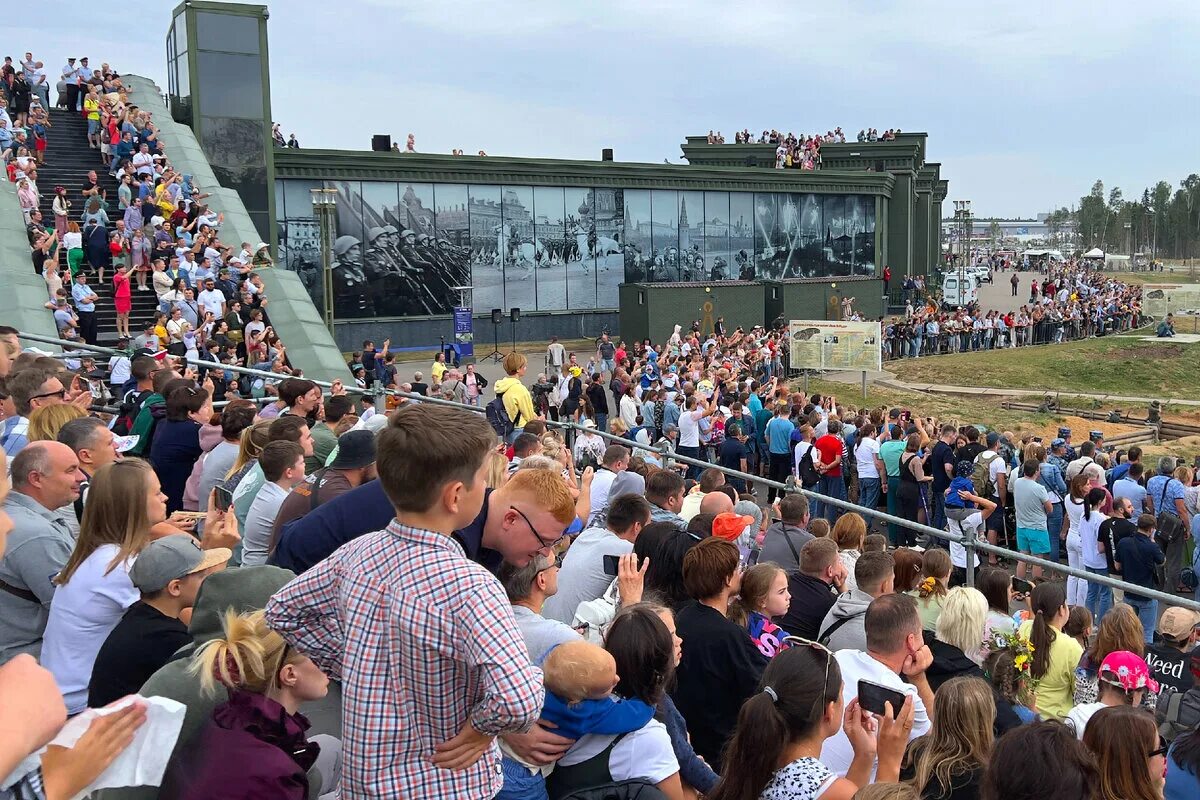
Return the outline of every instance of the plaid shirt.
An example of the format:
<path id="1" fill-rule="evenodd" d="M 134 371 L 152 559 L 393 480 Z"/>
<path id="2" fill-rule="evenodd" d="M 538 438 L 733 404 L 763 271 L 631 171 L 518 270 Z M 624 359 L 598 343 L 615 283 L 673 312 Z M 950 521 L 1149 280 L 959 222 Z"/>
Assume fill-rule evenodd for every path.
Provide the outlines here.
<path id="1" fill-rule="evenodd" d="M 287 641 L 344 684 L 342 798 L 491 798 L 502 788 L 500 754 L 496 743 L 474 766 L 458 772 L 433 767 L 434 746 L 454 738 L 469 718 L 478 731 L 491 735 L 527 730 L 540 715 L 544 694 L 541 670 L 530 665 L 522 636 L 501 585 L 484 568 L 467 559 L 459 543 L 451 537 L 393 522 L 386 529 L 354 540 L 280 590 L 266 606 L 267 620 Z"/>

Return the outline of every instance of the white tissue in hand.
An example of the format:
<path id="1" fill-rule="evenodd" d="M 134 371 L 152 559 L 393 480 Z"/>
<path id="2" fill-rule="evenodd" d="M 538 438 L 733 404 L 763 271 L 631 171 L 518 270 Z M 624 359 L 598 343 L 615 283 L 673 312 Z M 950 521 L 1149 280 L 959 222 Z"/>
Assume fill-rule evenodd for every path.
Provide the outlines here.
<path id="1" fill-rule="evenodd" d="M 88 709 L 69 720 L 50 744 L 69 748 L 74 746 L 87 730 L 95 718 L 116 712 L 136 701 L 142 702 L 146 707 L 146 720 L 135 733 L 132 742 L 109 766 L 99 777 L 71 800 L 80 800 L 98 789 L 149 785 L 160 786 L 168 761 L 180 734 L 187 707 L 176 701 L 162 697 L 147 698 L 131 695 L 104 708 Z"/>

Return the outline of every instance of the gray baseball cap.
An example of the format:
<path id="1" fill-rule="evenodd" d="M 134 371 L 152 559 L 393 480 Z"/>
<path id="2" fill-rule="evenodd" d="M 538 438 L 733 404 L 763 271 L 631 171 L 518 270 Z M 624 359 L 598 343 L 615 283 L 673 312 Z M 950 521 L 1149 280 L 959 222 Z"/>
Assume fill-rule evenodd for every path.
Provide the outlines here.
<path id="1" fill-rule="evenodd" d="M 201 549 L 199 544 L 193 536 L 181 533 L 164 537 L 151 542 L 141 551 L 129 572 L 130 580 L 141 593 L 150 594 L 163 590 L 171 581 L 226 563 L 233 554 L 229 548 Z"/>

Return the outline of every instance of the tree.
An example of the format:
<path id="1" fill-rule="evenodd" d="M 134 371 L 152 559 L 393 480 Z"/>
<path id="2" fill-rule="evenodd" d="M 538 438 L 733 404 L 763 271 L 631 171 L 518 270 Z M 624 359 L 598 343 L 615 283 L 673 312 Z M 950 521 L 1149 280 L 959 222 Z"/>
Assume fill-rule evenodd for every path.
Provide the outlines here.
<path id="1" fill-rule="evenodd" d="M 989 224 L 989 235 L 992 245 L 992 250 L 996 249 L 998 243 L 1002 238 L 1002 231 L 998 222 L 994 220 Z"/>
<path id="2" fill-rule="evenodd" d="M 1200 256 L 1200 174 L 1192 173 L 1173 190 L 1171 182 L 1159 181 L 1134 196 L 1137 200 L 1126 200 L 1120 187 L 1114 187 L 1106 193 L 1104 183 L 1097 179 L 1088 195 L 1080 199 L 1079 208 L 1074 217 L 1081 247 L 1085 249 L 1098 246 L 1106 250 L 1124 250 L 1127 245 L 1134 250 L 1155 247 L 1155 258 L 1195 258 Z M 1047 225 L 1056 237 L 1072 219 L 1071 213 L 1064 208 L 1048 215 Z M 1126 224 L 1130 225 L 1127 239 Z"/>

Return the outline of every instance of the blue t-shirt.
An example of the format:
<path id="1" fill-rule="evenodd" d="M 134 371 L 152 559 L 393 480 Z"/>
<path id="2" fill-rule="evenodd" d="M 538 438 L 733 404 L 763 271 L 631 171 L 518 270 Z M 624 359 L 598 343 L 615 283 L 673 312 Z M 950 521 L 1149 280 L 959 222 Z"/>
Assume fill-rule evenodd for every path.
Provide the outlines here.
<path id="1" fill-rule="evenodd" d="M 772 454 L 784 455 L 790 452 L 791 440 L 791 435 L 795 427 L 788 418 L 780 416 L 771 419 L 766 426 L 765 435 L 769 442 L 769 449 Z"/>
<path id="2" fill-rule="evenodd" d="M 975 508 L 976 504 L 972 501 L 965 500 L 958 495 L 958 491 L 965 491 L 975 494 L 974 486 L 970 478 L 964 477 L 954 477 L 949 484 L 949 493 L 945 499 L 945 506 L 949 508 L 958 508 L 962 509 Z"/>
<path id="3" fill-rule="evenodd" d="M 654 709 L 639 699 L 619 700 L 611 696 L 600 700 L 586 699 L 574 704 L 569 704 L 551 692 L 547 690 L 541 717 L 552 722 L 560 735 L 572 739 L 578 739 L 587 734 L 608 735 L 617 735 L 639 730 L 647 724 L 653 716 Z"/>
<path id="4" fill-rule="evenodd" d="M 1167 511 L 1173 514 L 1177 514 L 1177 508 L 1174 500 L 1185 500 L 1185 491 L 1182 483 L 1172 477 L 1163 475 L 1153 476 L 1147 483 L 1146 490 L 1152 501 L 1155 514 Z"/>

